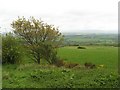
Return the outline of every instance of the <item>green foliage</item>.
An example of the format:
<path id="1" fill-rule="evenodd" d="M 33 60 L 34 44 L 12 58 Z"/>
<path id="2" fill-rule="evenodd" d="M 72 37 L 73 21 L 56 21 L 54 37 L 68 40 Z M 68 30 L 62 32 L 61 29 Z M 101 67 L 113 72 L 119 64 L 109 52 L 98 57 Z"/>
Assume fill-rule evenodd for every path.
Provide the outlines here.
<path id="1" fill-rule="evenodd" d="M 42 45 L 41 51 L 42 57 L 46 60 L 48 60 L 46 61 L 50 64 L 54 64 L 56 61 L 57 59 L 58 61 L 57 52 L 56 50 L 53 46 L 55 45 L 44 43 Z"/>
<path id="2" fill-rule="evenodd" d="M 63 38 L 63 37 L 59 31 L 58 32 L 58 28 L 56 28 L 52 25 L 48 25 L 47 23 L 43 23 L 43 21 L 35 19 L 36 18 L 32 17 L 29 19 L 28 20 L 23 17 L 24 18 L 19 18 L 15 21 L 13 21 L 12 26 L 13 30 L 14 28 L 14 33 L 18 35 L 25 40 L 26 44 L 27 48 L 28 46 L 29 51 L 33 56 L 35 61 L 40 64 L 40 60 L 43 56 L 50 64 L 51 62 L 51 61 L 54 55 L 56 55 L 54 49 L 60 46 L 62 42 Z M 45 56 L 48 55 L 47 57 Z"/>
<path id="3" fill-rule="evenodd" d="M 7 63 L 11 64 L 20 63 L 20 59 L 21 55 L 20 56 L 20 52 L 19 48 L 20 50 L 19 45 L 20 44 L 17 39 L 17 38 L 13 36 L 13 35 L 9 33 L 10 34 L 6 34 L 6 35 L 2 37 L 2 62 L 3 64 Z"/>
<path id="4" fill-rule="evenodd" d="M 3 88 L 118 88 L 118 77 L 117 71 L 112 70 L 108 69 L 74 69 L 60 68 L 55 67 L 51 66 L 43 66 L 35 64 L 23 65 L 18 67 L 9 65 L 3 66 Z M 20 68 L 22 69 L 19 69 Z"/>

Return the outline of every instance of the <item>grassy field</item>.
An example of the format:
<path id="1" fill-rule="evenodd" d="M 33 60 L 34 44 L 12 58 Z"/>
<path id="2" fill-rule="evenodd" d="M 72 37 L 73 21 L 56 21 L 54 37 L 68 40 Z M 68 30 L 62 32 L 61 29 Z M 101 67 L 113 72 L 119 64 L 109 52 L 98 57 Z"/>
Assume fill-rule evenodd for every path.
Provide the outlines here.
<path id="1" fill-rule="evenodd" d="M 117 47 L 105 46 L 85 46 L 86 49 L 77 49 L 77 47 L 73 46 L 69 47 L 64 47 L 59 49 L 58 54 L 60 57 L 68 61 L 72 62 L 76 62 L 82 64 L 84 64 L 86 62 L 91 62 L 98 65 L 103 64 L 106 68 L 117 69 L 118 67 L 118 49 Z"/>
<path id="2" fill-rule="evenodd" d="M 114 88 L 118 87 L 118 75 L 117 71 L 118 63 L 118 52 L 117 47 L 93 46 L 86 46 L 85 45 L 86 49 L 77 49 L 77 47 L 76 47 L 70 46 L 72 47 L 63 47 L 58 50 L 58 57 L 59 55 L 62 59 L 68 61 L 66 62 L 70 62 L 79 63 L 80 65 L 84 65 L 85 62 L 90 62 L 95 64 L 98 66 L 102 64 L 104 67 L 92 69 L 80 68 L 73 68 L 71 69 L 63 67 L 58 68 L 58 67 L 47 65 L 40 65 L 31 63 L 27 64 L 15 65 L 4 65 L 3 68 L 3 88 L 72 88 Z"/>

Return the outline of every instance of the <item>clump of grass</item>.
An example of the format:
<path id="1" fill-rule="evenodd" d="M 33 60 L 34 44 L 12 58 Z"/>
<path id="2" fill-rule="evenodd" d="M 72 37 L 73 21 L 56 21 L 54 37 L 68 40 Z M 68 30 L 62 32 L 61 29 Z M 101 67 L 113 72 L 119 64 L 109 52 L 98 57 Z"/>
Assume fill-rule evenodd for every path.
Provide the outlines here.
<path id="1" fill-rule="evenodd" d="M 73 68 L 79 65 L 78 63 L 68 62 L 63 61 L 65 60 L 57 60 L 55 64 L 55 66 L 59 67 L 72 68 Z"/>
<path id="2" fill-rule="evenodd" d="M 78 63 L 66 63 L 65 66 L 67 68 L 73 68 L 79 65 Z"/>
<path id="3" fill-rule="evenodd" d="M 85 67 L 91 69 L 96 68 L 96 65 L 89 62 L 89 64 L 87 61 L 84 65 Z"/>
<path id="4" fill-rule="evenodd" d="M 10 72 L 3 72 L 3 74 L 2 78 L 5 79 L 9 79 L 10 78 L 9 73 Z"/>
<path id="5" fill-rule="evenodd" d="M 65 65 L 63 64 L 65 64 L 63 60 L 58 60 L 55 62 L 55 66 L 60 67 Z"/>

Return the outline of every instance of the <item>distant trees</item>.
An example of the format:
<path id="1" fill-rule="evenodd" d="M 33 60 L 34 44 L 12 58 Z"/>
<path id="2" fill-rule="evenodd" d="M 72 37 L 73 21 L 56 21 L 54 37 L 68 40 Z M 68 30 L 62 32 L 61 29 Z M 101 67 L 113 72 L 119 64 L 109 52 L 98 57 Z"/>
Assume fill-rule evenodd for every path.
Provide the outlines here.
<path id="1" fill-rule="evenodd" d="M 19 36 L 23 39 L 25 40 L 26 45 L 28 49 L 31 54 L 32 55 L 33 55 L 35 61 L 39 64 L 40 64 L 41 57 L 42 58 L 43 58 L 51 64 L 54 63 L 57 57 L 56 54 L 57 56 L 56 48 L 58 48 L 61 44 L 63 40 L 63 36 L 62 35 L 58 30 L 58 28 L 56 28 L 52 25 L 48 25 L 48 24 L 43 22 L 43 21 L 35 19 L 34 17 L 30 17 L 30 19 L 28 19 L 28 20 L 23 17 L 21 18 L 19 18 L 11 24 L 13 29 L 14 29 L 14 33 Z"/>

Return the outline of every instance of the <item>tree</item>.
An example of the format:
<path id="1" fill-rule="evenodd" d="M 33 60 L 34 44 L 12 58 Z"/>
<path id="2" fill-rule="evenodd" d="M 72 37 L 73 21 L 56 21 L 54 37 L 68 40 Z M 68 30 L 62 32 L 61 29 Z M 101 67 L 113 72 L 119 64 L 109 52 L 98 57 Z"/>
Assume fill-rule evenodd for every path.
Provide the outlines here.
<path id="1" fill-rule="evenodd" d="M 10 33 L 7 34 L 2 36 L 2 62 L 3 64 L 7 63 L 11 64 L 20 63 L 21 56 L 20 52 L 20 48 L 18 40 L 15 38 L 17 37 L 15 37 Z"/>
<path id="2" fill-rule="evenodd" d="M 55 64 L 56 62 L 57 59 L 58 61 L 57 53 L 56 49 L 50 44 L 45 44 L 47 43 L 43 44 L 41 52 L 43 56 L 44 59 L 48 61 L 47 62 L 51 64 Z"/>
<path id="3" fill-rule="evenodd" d="M 49 53 L 53 53 L 53 52 L 49 52 L 47 48 L 46 50 L 46 46 L 49 47 L 50 47 L 51 51 L 53 51 L 53 50 L 61 45 L 63 38 L 62 34 L 58 31 L 58 28 L 56 28 L 52 25 L 48 25 L 48 24 L 43 22 L 43 21 L 33 18 L 35 17 L 30 17 L 30 19 L 25 19 L 23 16 L 22 18 L 18 17 L 18 19 L 11 24 L 13 29 L 14 33 L 24 39 L 26 43 L 27 48 L 28 46 L 29 52 L 33 55 L 35 62 L 36 60 L 39 65 L 40 63 L 40 59 L 44 57 Z M 48 60 L 47 61 L 50 63 Z"/>

